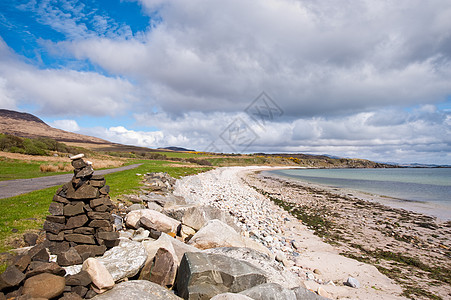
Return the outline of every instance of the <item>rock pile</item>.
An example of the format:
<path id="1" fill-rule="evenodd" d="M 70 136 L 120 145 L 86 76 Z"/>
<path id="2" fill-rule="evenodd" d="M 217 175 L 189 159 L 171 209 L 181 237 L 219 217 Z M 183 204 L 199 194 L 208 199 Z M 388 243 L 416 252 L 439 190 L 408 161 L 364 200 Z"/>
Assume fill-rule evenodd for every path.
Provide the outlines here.
<path id="1" fill-rule="evenodd" d="M 73 179 L 58 189 L 49 208 L 50 215 L 45 219 L 44 228 L 50 252 L 58 256 L 58 262 L 62 267 L 81 263 L 89 257 L 101 255 L 109 248 L 118 245 L 119 233 L 115 231 L 112 225 L 114 219 L 111 213 L 114 207 L 109 196 L 109 188 L 103 176 L 93 175 L 94 171 L 90 163 L 83 159 L 83 154 L 71 157 L 74 170 Z"/>
<path id="2" fill-rule="evenodd" d="M 166 173 L 161 172 L 157 173 L 154 172 L 145 174 L 144 179 L 145 182 L 144 185 L 153 191 L 163 192 L 164 193 L 171 192 L 173 191 L 176 180 L 172 177 L 170 176 Z"/>
<path id="3" fill-rule="evenodd" d="M 65 277 L 66 271 L 58 263 L 52 261 L 46 249 L 47 244 L 45 242 L 35 246 L 25 253 L 17 256 L 13 262 L 0 277 L 0 299 L 52 299 L 75 300 L 84 298 L 91 298 L 97 294 L 92 290 L 90 285 L 92 281 L 88 273 L 83 271 L 75 275 L 70 275 Z"/>
<path id="4" fill-rule="evenodd" d="M 95 226 L 97 221 L 107 221 L 110 225 L 111 217 L 106 218 L 112 208 L 104 180 L 94 176 L 91 167 L 79 157 L 72 160 L 76 170 L 73 180 L 59 189 L 50 209 L 51 214 L 45 224 L 48 240 L 32 248 L 27 254 L 20 256 L 0 277 L 0 299 L 25 299 L 36 298 L 69 300 L 82 298 L 99 300 L 128 299 L 160 300 L 167 299 L 251 299 L 257 300 L 274 299 L 325 299 L 319 295 L 300 286 L 299 278 L 283 266 L 267 248 L 246 236 L 239 228 L 229 214 L 217 208 L 186 202 L 184 198 L 172 195 L 169 191 L 173 189 L 174 180 L 158 173 L 151 173 L 166 185 L 156 193 L 153 188 L 147 194 L 134 197 L 136 203 L 126 208 L 125 227 L 120 232 L 120 237 L 112 239 L 104 238 L 104 234 L 118 235 L 111 226 Z M 46 248 L 57 254 L 57 263 L 48 261 L 51 257 Z M 105 218 L 95 218 L 99 214 L 104 214 Z M 103 255 L 95 258 L 89 256 Z"/>

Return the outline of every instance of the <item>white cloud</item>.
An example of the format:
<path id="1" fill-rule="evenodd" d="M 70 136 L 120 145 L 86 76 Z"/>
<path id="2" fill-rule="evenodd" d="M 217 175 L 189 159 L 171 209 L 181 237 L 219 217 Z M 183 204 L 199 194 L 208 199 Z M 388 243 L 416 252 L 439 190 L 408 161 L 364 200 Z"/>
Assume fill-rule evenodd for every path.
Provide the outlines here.
<path id="1" fill-rule="evenodd" d="M 446 18 L 451 7 L 448 1 L 383 2 L 363 1 L 343 2 L 338 7 L 334 1 L 295 1 L 289 0 L 245 1 L 147 1 L 141 0 L 142 5 L 149 10 L 149 14 L 159 12 L 163 22 L 157 25 L 143 38 L 131 40 L 89 38 L 82 41 L 64 42 L 58 45 L 81 59 L 87 58 L 111 72 L 130 76 L 149 92 L 151 102 L 170 114 L 180 115 L 188 111 L 216 112 L 221 111 L 240 111 L 263 89 L 275 97 L 288 116 L 297 117 L 344 114 L 393 105 L 406 106 L 443 101 L 451 92 L 451 69 L 449 48 L 451 44 L 450 23 Z"/>
<path id="2" fill-rule="evenodd" d="M 124 144 L 143 146 L 150 147 L 154 147 L 160 143 L 163 137 L 162 133 L 158 131 L 152 132 L 146 132 L 129 130 L 122 126 L 118 126 L 116 127 L 111 127 L 105 130 L 103 134 L 108 140 Z"/>
<path id="3" fill-rule="evenodd" d="M 31 65 L 22 62 L 18 56 L 11 52 L 4 42 L 0 38 L 0 98 L 2 106 L 15 107 L 26 104 L 36 106 L 38 115 L 54 115 L 77 116 L 83 115 L 98 116 L 112 116 L 123 113 L 136 99 L 136 89 L 128 80 L 118 77 L 107 77 L 95 72 L 84 72 L 67 69 L 39 69 Z"/>
<path id="4" fill-rule="evenodd" d="M 56 120 L 49 124 L 53 127 L 67 131 L 74 132 L 76 132 L 80 130 L 80 128 L 78 124 L 75 120 Z"/>

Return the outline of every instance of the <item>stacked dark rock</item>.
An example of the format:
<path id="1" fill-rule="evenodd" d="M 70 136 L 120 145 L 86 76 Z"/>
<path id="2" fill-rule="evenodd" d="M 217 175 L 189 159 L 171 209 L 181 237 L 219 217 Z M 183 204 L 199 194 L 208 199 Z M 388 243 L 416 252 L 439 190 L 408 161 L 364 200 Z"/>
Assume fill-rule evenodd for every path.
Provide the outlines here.
<path id="1" fill-rule="evenodd" d="M 101 255 L 108 249 L 117 245 L 119 234 L 112 225 L 114 218 L 111 213 L 114 208 L 109 196 L 109 188 L 103 176 L 95 175 L 91 163 L 84 160 L 84 154 L 71 157 L 74 175 L 71 181 L 65 184 L 57 190 L 49 209 L 51 215 L 47 216 L 44 226 L 50 252 L 57 255 L 59 265 L 66 266 L 80 264 L 89 257 Z"/>

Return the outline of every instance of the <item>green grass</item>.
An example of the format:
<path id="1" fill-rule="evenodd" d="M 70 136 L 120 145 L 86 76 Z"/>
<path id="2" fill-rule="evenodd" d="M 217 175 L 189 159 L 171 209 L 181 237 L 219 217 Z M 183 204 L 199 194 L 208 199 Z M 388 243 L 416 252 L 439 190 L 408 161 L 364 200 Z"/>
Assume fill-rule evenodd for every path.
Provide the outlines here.
<path id="1" fill-rule="evenodd" d="M 151 153 L 156 153 L 164 155 L 169 158 L 201 158 L 204 156 L 206 156 L 206 154 L 197 153 L 191 152 L 153 152 Z"/>
<path id="2" fill-rule="evenodd" d="M 33 229 L 41 229 L 46 216 L 48 213 L 48 208 L 56 191 L 58 186 L 53 187 L 9 198 L 0 199 L 0 253 L 11 249 L 10 241 L 15 238 L 19 238 L 25 231 Z M 177 178 L 209 170 L 209 167 L 179 167 L 174 163 L 166 161 L 135 160 L 134 163 L 143 163 L 138 168 L 105 175 L 106 181 L 110 188 L 110 197 L 115 198 L 122 194 L 131 193 L 139 189 L 142 176 L 136 176 L 137 173 L 144 174 L 148 172 L 166 172 L 170 175 Z M 12 229 L 17 229 L 17 232 L 13 233 Z M 167 165 L 172 163 L 172 167 Z"/>
<path id="3" fill-rule="evenodd" d="M 142 163 L 142 165 L 134 169 L 105 175 L 107 183 L 110 187 L 110 196 L 114 198 L 120 195 L 133 192 L 139 189 L 140 183 L 142 177 L 135 174 L 144 174 L 150 172 L 166 172 L 173 177 L 177 178 L 202 172 L 212 169 L 211 167 L 176 167 L 177 163 L 165 161 L 141 160 L 137 160 L 133 163 Z M 169 163 L 173 166 L 168 166 Z"/>
<path id="4" fill-rule="evenodd" d="M 24 179 L 40 177 L 55 175 L 66 174 L 62 172 L 48 172 L 44 173 L 40 171 L 40 164 L 48 164 L 48 162 L 30 161 L 30 162 L 19 160 L 10 159 L 2 157 L 0 157 L 0 181 L 18 179 Z"/>
<path id="5" fill-rule="evenodd" d="M 10 248 L 8 241 L 10 238 L 18 237 L 27 230 L 32 229 L 37 229 L 41 228 L 45 217 L 48 213 L 48 208 L 57 189 L 57 186 L 17 196 L 3 199 L 0 199 L 0 252 L 4 252 Z M 11 230 L 17 229 L 16 234 Z"/>

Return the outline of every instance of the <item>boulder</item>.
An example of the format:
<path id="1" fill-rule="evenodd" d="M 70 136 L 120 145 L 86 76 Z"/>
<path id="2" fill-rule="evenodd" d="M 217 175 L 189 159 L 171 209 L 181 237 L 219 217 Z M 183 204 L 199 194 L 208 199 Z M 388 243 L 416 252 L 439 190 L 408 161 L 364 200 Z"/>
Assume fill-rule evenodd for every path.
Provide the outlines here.
<path id="1" fill-rule="evenodd" d="M 166 215 L 183 223 L 182 221 L 184 216 L 189 212 L 193 211 L 198 209 L 199 205 L 189 204 L 186 204 L 182 205 L 166 205 L 162 212 Z M 203 226 L 203 225 L 199 227 L 199 228 Z M 154 202 L 149 202 L 152 203 Z"/>
<path id="2" fill-rule="evenodd" d="M 52 202 L 49 207 L 49 213 L 54 216 L 62 216 L 63 214 L 63 207 L 64 207 L 62 203 L 56 202 Z"/>
<path id="3" fill-rule="evenodd" d="M 145 206 L 141 204 L 136 203 L 134 204 L 133 204 L 126 209 L 127 214 L 128 213 L 135 210 L 145 209 Z"/>
<path id="4" fill-rule="evenodd" d="M 284 268 L 278 263 L 267 255 L 252 249 L 248 248 L 227 247 L 223 248 L 214 248 L 205 250 L 206 253 L 221 254 L 229 257 L 247 262 L 262 270 L 267 276 L 268 282 L 280 284 L 282 286 L 286 288 L 294 288 L 300 286 L 302 283 L 298 275 Z"/>
<path id="5" fill-rule="evenodd" d="M 266 300 L 280 299 L 289 300 L 297 300 L 296 295 L 293 290 L 285 289 L 281 285 L 273 283 L 265 283 L 251 288 L 244 291 L 240 292 L 240 294 L 245 295 L 253 299 Z"/>
<path id="6" fill-rule="evenodd" d="M 200 252 L 200 250 L 190 245 L 188 245 L 168 235 L 163 233 L 156 241 L 145 241 L 142 243 L 148 255 L 148 261 L 153 259 L 156 253 L 159 248 L 164 248 L 169 250 L 172 249 L 177 257 L 179 262 L 180 262 L 186 252 Z"/>
<path id="7" fill-rule="evenodd" d="M 73 216 L 81 214 L 85 213 L 84 212 L 84 202 L 80 201 L 79 202 L 68 204 L 64 206 L 64 216 Z M 54 203 L 53 201 L 52 204 Z"/>
<path id="8" fill-rule="evenodd" d="M 13 265 L 14 266 L 10 266 L 1 274 L 0 275 L 0 291 L 5 289 L 19 285 L 25 278 L 25 274 L 22 273 L 17 267 Z"/>
<path id="9" fill-rule="evenodd" d="M 224 223 L 219 220 L 211 220 L 206 223 L 204 227 L 203 227 L 189 240 L 188 244 L 192 245 L 202 250 L 211 248 L 224 247 L 244 247 L 253 249 L 265 254 L 272 256 L 272 254 L 267 248 L 260 244 L 240 235 L 231 227 Z"/>
<path id="10" fill-rule="evenodd" d="M 102 257 L 96 259 L 103 264 L 109 272 L 115 281 L 135 276 L 140 270 L 146 261 L 147 257 L 147 253 L 144 247 L 141 243 L 121 238 L 119 245 L 105 252 Z"/>
<path id="11" fill-rule="evenodd" d="M 64 276 L 65 275 L 65 271 L 61 266 L 54 262 L 42 262 L 34 261 L 36 262 L 31 262 L 26 273 L 26 277 L 30 277 L 43 273 L 48 273 L 60 276 Z"/>
<path id="12" fill-rule="evenodd" d="M 165 196 L 158 194 L 154 193 L 150 193 L 147 195 L 143 196 L 143 200 L 147 202 L 152 203 L 152 202 L 162 207 L 167 207 L 175 205 L 181 205 L 186 204 L 186 202 L 184 198 L 179 196 L 176 196 L 172 194 L 166 195 Z"/>
<path id="13" fill-rule="evenodd" d="M 182 224 L 182 226 L 180 232 L 180 236 L 184 241 L 188 241 L 195 235 L 196 231 L 192 228 L 188 226 Z"/>
<path id="14" fill-rule="evenodd" d="M 96 242 L 93 235 L 77 234 L 65 234 L 65 240 L 69 241 L 70 242 L 74 242 L 78 244 L 96 244 Z"/>
<path id="15" fill-rule="evenodd" d="M 83 270 L 78 273 L 73 275 L 69 275 L 65 277 L 66 281 L 66 285 L 73 286 L 88 286 L 92 281 L 92 280 L 89 273 L 87 271 L 83 271 Z"/>
<path id="16" fill-rule="evenodd" d="M 80 264 L 84 261 L 83 260 L 79 253 L 72 246 L 69 250 L 61 253 L 57 256 L 57 261 L 59 265 L 64 266 L 68 266 L 73 265 Z"/>
<path id="17" fill-rule="evenodd" d="M 159 285 L 149 281 L 143 280 L 132 280 L 119 283 L 112 289 L 108 291 L 103 294 L 95 296 L 92 300 L 106 300 L 129 299 L 152 300 L 179 300 L 183 299 L 173 294 L 174 293 Z"/>
<path id="18" fill-rule="evenodd" d="M 24 241 L 28 246 L 32 246 L 36 245 L 36 242 L 38 238 L 38 235 L 36 233 L 32 233 L 28 232 L 23 235 Z"/>
<path id="19" fill-rule="evenodd" d="M 71 229 L 81 227 L 88 222 L 88 218 L 86 215 L 82 214 L 83 215 L 79 215 L 71 217 L 67 220 L 66 227 L 66 229 Z"/>
<path id="20" fill-rule="evenodd" d="M 149 231 L 144 229 L 145 228 L 139 228 L 133 233 L 132 240 L 139 242 L 140 242 L 149 238 L 150 233 Z"/>
<path id="21" fill-rule="evenodd" d="M 48 232 L 52 233 L 56 235 L 61 231 L 65 229 L 65 225 L 64 224 L 47 221 L 45 221 L 43 227 L 44 230 Z"/>
<path id="22" fill-rule="evenodd" d="M 140 219 L 140 222 L 143 227 L 149 230 L 151 229 L 162 232 L 167 233 L 177 233 L 181 225 L 180 222 L 165 215 L 156 211 L 151 210 L 147 209 L 142 211 L 142 215 Z"/>
<path id="23" fill-rule="evenodd" d="M 140 225 L 149 230 L 151 229 L 167 233 L 172 232 L 177 233 L 179 228 L 182 224 L 180 222 L 165 215 L 159 212 L 152 210 L 146 209 L 132 211 L 126 215 L 126 225 L 132 228 L 137 229 Z"/>
<path id="24" fill-rule="evenodd" d="M 179 260 L 172 245 L 171 239 L 173 238 L 163 233 L 158 240 L 152 242 L 148 242 L 142 243 L 145 249 L 147 254 L 147 259 L 140 273 L 139 279 L 150 280 L 161 285 L 161 281 L 160 277 L 164 276 L 164 274 L 156 274 L 161 272 L 161 268 L 171 271 L 175 270 L 176 271 L 179 264 Z M 160 259 L 159 257 L 158 266 L 159 270 L 154 273 L 154 280 L 151 280 L 153 270 L 156 263 L 156 256 L 159 251 Z M 170 284 L 172 286 L 173 282 Z"/>
<path id="25" fill-rule="evenodd" d="M 237 260 L 223 255 L 198 252 L 186 252 L 182 260 L 180 266 L 176 284 L 179 295 L 185 299 L 209 299 L 218 294 L 228 292 L 237 293 L 268 281 L 263 271 L 246 262 Z"/>
<path id="26" fill-rule="evenodd" d="M 214 207 L 208 206 L 194 206 L 187 209 L 184 214 L 181 221 L 185 225 L 189 226 L 197 231 L 201 229 L 208 221 L 216 219 L 219 220 L 233 228 L 235 231 L 240 232 L 241 230 L 234 222 L 232 217 L 224 211 Z"/>
<path id="27" fill-rule="evenodd" d="M 82 200 L 89 199 L 94 199 L 99 197 L 99 189 L 96 187 L 92 186 L 89 184 L 85 183 L 77 189 L 75 189 L 71 184 L 69 187 L 66 193 L 66 197 L 69 199 L 84 199 Z"/>
<path id="28" fill-rule="evenodd" d="M 174 252 L 160 247 L 155 255 L 151 269 L 150 276 L 150 281 L 151 281 L 165 287 L 170 288 L 174 285 L 176 275 L 179 262 Z"/>
<path id="29" fill-rule="evenodd" d="M 93 289 L 98 293 L 102 293 L 113 287 L 115 283 L 113 278 L 106 268 L 101 262 L 94 258 L 87 258 L 83 264 L 82 269 L 88 273 L 92 281 L 93 285 Z"/>
<path id="30" fill-rule="evenodd" d="M 50 299 L 58 296 L 62 294 L 64 290 L 65 286 L 65 281 L 64 277 L 55 275 L 48 273 L 44 273 L 28 278 L 25 282 L 22 291 L 23 295 L 27 295 L 33 298 L 41 298 Z"/>
<path id="31" fill-rule="evenodd" d="M 30 255 L 26 255 L 26 254 L 24 255 L 19 255 L 15 258 L 14 262 L 14 266 L 15 266 L 22 272 L 24 272 L 27 268 L 31 261 L 31 259 Z"/>
<path id="32" fill-rule="evenodd" d="M 360 288 L 361 285 L 360 284 L 358 280 L 352 277 L 348 277 L 347 281 L 344 284 L 351 287 L 356 288 Z"/>
<path id="33" fill-rule="evenodd" d="M 213 300 L 255 300 L 247 296 L 241 294 L 229 293 L 224 293 L 217 295 L 210 299 Z M 280 300 L 282 300 L 281 298 Z"/>

